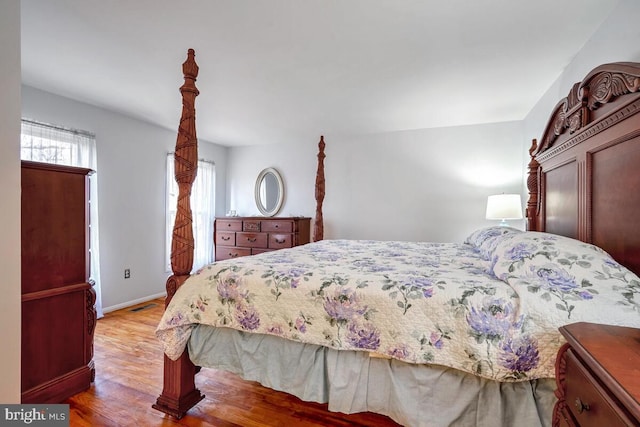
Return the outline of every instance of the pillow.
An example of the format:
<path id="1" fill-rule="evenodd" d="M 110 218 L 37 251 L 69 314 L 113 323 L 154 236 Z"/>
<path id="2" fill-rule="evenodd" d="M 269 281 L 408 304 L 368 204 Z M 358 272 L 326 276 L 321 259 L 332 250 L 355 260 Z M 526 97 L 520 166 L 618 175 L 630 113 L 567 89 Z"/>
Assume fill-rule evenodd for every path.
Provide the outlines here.
<path id="1" fill-rule="evenodd" d="M 501 242 L 495 247 L 491 261 L 494 275 L 509 284 L 520 296 L 521 303 L 530 314 L 533 306 L 541 307 L 545 301 L 547 309 L 537 309 L 540 316 L 574 321 L 582 321 L 640 327 L 640 302 L 637 297 L 640 292 L 640 278 L 616 261 L 605 251 L 599 247 L 570 238 L 541 232 L 525 232 L 514 236 L 508 241 Z"/>
<path id="2" fill-rule="evenodd" d="M 619 264 L 605 251 L 599 247 L 563 236 L 540 232 L 527 232 L 516 236 L 507 242 L 501 242 L 495 247 L 491 261 L 494 276 L 514 286 L 525 284 L 530 292 L 550 293 L 577 300 L 589 300 L 599 293 L 598 289 L 594 288 L 594 283 L 602 284 L 610 279 L 636 280 L 635 275 Z"/>
<path id="3" fill-rule="evenodd" d="M 464 242 L 474 247 L 474 249 L 480 253 L 483 258 L 490 261 L 495 246 L 502 241 L 505 237 L 516 234 L 522 233 L 524 231 L 507 226 L 492 226 L 490 227 L 482 228 L 475 231 L 470 235 L 467 238 Z"/>
<path id="4" fill-rule="evenodd" d="M 550 264 L 557 266 L 556 270 L 562 270 L 573 273 L 582 272 L 581 276 L 591 274 L 593 269 L 605 264 L 618 268 L 620 266 L 609 254 L 599 247 L 570 238 L 543 232 L 524 232 L 506 241 L 498 242 L 493 251 L 492 256 L 493 271 L 496 277 L 503 279 L 510 276 L 530 275 L 532 268 L 537 269 Z"/>

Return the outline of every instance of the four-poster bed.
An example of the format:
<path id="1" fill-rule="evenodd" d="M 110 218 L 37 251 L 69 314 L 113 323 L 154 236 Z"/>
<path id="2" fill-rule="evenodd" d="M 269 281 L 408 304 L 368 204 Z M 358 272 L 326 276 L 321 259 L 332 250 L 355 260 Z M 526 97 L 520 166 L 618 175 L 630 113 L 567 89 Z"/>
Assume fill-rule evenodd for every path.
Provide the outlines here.
<path id="1" fill-rule="evenodd" d="M 176 147 L 176 178 L 179 184 L 178 214 L 172 240 L 172 275 L 167 282 L 166 312 L 156 332 L 165 347 L 164 390 L 153 407 L 179 418 L 203 397 L 193 381 L 197 365 L 226 369 L 307 400 L 328 402 L 330 410 L 345 412 L 373 411 L 384 414 L 403 424 L 416 425 L 473 421 L 474 425 L 494 425 L 516 421 L 530 425 L 549 425 L 555 400 L 553 374 L 555 354 L 563 343 L 556 327 L 579 320 L 640 326 L 637 296 L 640 286 L 634 273 L 640 272 L 640 226 L 634 216 L 640 205 L 640 197 L 632 192 L 640 182 L 637 165 L 640 158 L 640 96 L 637 92 L 640 73 L 639 64 L 612 64 L 596 68 L 555 108 L 539 145 L 534 141 L 529 168 L 527 217 L 529 233 L 497 226 L 473 232 L 464 244 L 351 241 L 322 241 L 322 203 L 324 196 L 324 138 L 319 143 L 314 242 L 305 246 L 211 265 L 185 283 L 191 270 L 193 245 L 189 196 L 197 162 L 194 106 L 197 70 L 191 49 L 184 65 L 183 112 Z M 259 286 L 247 287 L 255 275 L 264 279 Z M 282 305 L 294 306 L 298 312 L 278 312 Z M 223 327 L 193 326 L 208 317 L 209 324 Z M 435 322 L 428 314 L 439 309 L 440 320 Z M 613 221 L 607 217 L 611 206 L 617 206 Z M 620 265 L 601 249 L 581 242 L 593 243 L 607 250 Z M 385 330 L 381 323 L 391 323 L 392 330 Z M 312 298 L 295 300 L 301 293 Z"/>

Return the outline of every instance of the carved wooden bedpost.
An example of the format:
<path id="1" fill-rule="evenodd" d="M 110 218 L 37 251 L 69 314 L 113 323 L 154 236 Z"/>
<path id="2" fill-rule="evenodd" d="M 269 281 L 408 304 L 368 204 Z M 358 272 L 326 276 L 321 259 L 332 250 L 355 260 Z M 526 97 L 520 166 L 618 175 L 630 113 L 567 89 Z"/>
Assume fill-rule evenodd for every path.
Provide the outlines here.
<path id="1" fill-rule="evenodd" d="M 529 152 L 531 159 L 528 165 L 528 172 L 527 185 L 529 196 L 526 209 L 527 227 L 527 231 L 539 231 L 540 226 L 539 221 L 539 199 L 538 195 L 539 191 L 539 175 L 538 177 L 539 164 L 535 158 L 535 156 L 538 147 L 536 139 L 533 139 Z"/>
<path id="2" fill-rule="evenodd" d="M 198 154 L 195 121 L 195 97 L 200 93 L 194 84 L 198 73 L 198 67 L 194 58 L 194 49 L 189 49 L 187 59 L 183 65 L 183 70 L 185 82 L 180 89 L 183 100 L 183 107 L 174 154 L 175 170 L 175 178 L 179 188 L 177 204 L 177 212 L 173 228 L 171 252 L 171 264 L 173 273 L 166 285 L 172 284 L 171 288 L 167 287 L 169 301 L 176 290 L 189 275 L 193 265 L 194 241 L 192 223 L 192 213 L 190 202 L 191 188 L 197 173 Z M 177 279 L 177 287 L 173 287 L 173 281 Z"/>
<path id="3" fill-rule="evenodd" d="M 196 176 L 198 159 L 195 119 L 195 99 L 199 92 L 195 85 L 198 72 L 198 67 L 194 59 L 195 51 L 189 48 L 187 60 L 183 63 L 184 85 L 180 88 L 183 103 L 182 114 L 179 126 L 175 150 L 175 176 L 179 189 L 177 212 L 172 235 L 171 264 L 173 273 L 166 282 L 167 297 L 164 305 L 167 306 L 178 288 L 189 276 L 193 265 L 194 243 L 192 224 L 192 212 L 190 204 L 191 188 Z M 190 360 L 186 348 L 180 358 L 174 361 L 164 355 L 164 384 L 162 393 L 152 407 L 177 418 L 182 418 L 185 412 L 205 397 L 195 387 L 195 378 L 196 368 Z"/>
<path id="4" fill-rule="evenodd" d="M 318 160 L 315 189 L 315 196 L 317 204 L 315 218 L 314 222 L 313 241 L 319 241 L 323 239 L 323 223 L 322 206 L 325 194 L 324 160 L 325 156 L 324 152 L 325 144 L 323 136 L 321 136 L 318 146 L 319 146 L 319 151 L 317 156 Z"/>

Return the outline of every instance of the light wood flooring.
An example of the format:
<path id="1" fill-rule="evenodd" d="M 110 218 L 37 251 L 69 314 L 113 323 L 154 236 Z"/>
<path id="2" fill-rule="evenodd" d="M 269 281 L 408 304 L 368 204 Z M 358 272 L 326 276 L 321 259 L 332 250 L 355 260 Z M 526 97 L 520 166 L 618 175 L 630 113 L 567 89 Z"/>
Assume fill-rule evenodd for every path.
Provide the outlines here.
<path id="1" fill-rule="evenodd" d="M 70 404 L 70 426 L 77 426 L 241 426 L 245 427 L 256 426 L 366 426 L 385 427 L 398 425 L 386 417 L 369 413 L 347 415 L 328 411 L 326 405 L 304 402 L 290 395 L 263 387 L 257 383 L 243 380 L 236 375 L 211 369 L 203 369 L 196 377 L 196 385 L 206 397 L 181 420 L 177 420 L 151 408 L 162 389 L 162 350 L 153 333 L 163 311 L 163 300 L 159 299 L 144 304 L 106 314 L 104 318 L 98 320 L 96 329 L 94 358 L 96 369 L 96 378 L 90 389 L 72 397 L 64 402 Z"/>

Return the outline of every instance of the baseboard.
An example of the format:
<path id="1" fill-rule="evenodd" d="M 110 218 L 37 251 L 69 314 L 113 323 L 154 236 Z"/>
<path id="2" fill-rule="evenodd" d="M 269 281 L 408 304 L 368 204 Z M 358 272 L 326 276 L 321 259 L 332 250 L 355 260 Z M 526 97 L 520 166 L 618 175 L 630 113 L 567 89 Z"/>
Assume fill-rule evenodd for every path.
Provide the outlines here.
<path id="1" fill-rule="evenodd" d="M 126 308 L 142 303 L 153 300 L 158 298 L 162 298 L 166 297 L 166 292 L 148 296 L 134 300 L 119 304 L 107 307 L 103 307 L 103 312 L 106 313 Z"/>

